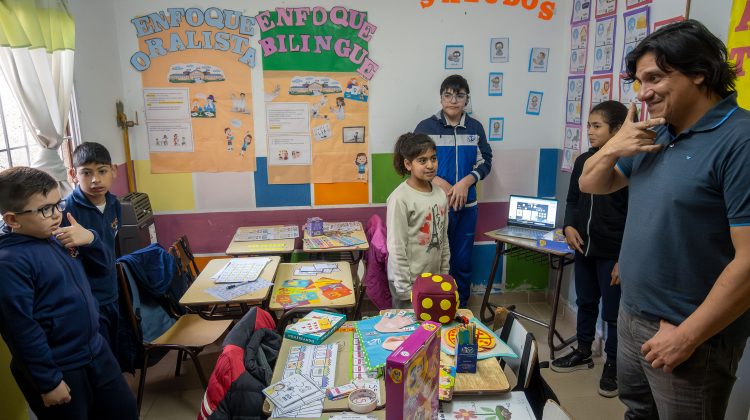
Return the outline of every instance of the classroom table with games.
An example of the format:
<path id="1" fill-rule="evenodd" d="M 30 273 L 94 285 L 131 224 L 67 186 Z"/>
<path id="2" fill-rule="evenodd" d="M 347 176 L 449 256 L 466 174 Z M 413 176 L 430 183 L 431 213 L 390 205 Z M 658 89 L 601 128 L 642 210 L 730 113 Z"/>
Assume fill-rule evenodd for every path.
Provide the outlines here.
<path id="1" fill-rule="evenodd" d="M 238 240 L 245 236 L 261 231 L 270 231 L 282 229 L 286 227 L 292 227 L 289 225 L 275 225 L 273 226 L 251 226 L 239 227 L 233 236 L 225 252 L 227 255 L 234 256 L 267 255 L 281 255 L 286 257 L 294 251 L 295 247 L 295 238 L 266 239 L 264 240 Z"/>
<path id="2" fill-rule="evenodd" d="M 331 377 L 324 378 L 329 372 L 331 356 L 331 348 L 319 348 L 288 338 L 283 339 L 271 383 L 275 383 L 293 373 L 307 374 L 306 369 L 310 370 L 309 376 L 316 382 L 321 382 L 327 387 L 340 386 L 350 383 L 355 377 L 356 370 L 352 364 L 352 354 L 356 353 L 354 336 L 357 332 L 353 322 L 345 322 L 343 326 L 320 344 L 337 346 L 335 377 L 331 383 Z M 511 390 L 508 381 L 496 357 L 477 361 L 477 373 L 456 373 L 453 396 L 504 394 Z M 326 397 L 323 401 L 323 414 L 328 415 L 348 410 L 347 399 L 331 400 Z M 383 376 L 378 378 L 380 403 L 378 409 L 370 414 L 383 419 L 386 403 L 385 382 Z M 453 357 L 440 351 L 441 364 L 454 365 Z M 270 415 L 274 406 L 267 400 L 263 410 Z M 458 313 L 468 318 L 473 318 L 472 311 L 461 309 Z M 307 348 L 307 352 L 303 351 L 303 347 Z M 381 315 L 387 312 L 381 310 Z"/>
<path id="3" fill-rule="evenodd" d="M 232 258 L 218 258 L 210 261 L 184 294 L 179 303 L 195 311 L 205 319 L 232 319 L 241 318 L 250 306 L 262 305 L 267 299 L 272 288 L 270 285 L 248 293 L 234 297 L 229 300 L 223 300 L 206 290 L 218 286 L 213 278 L 227 263 L 238 259 Z M 273 283 L 280 261 L 280 256 L 267 256 L 270 260 L 262 270 L 256 281 L 263 280 Z M 232 305 L 239 307 L 240 311 L 215 310 L 218 305 Z M 230 283 L 223 287 L 231 287 Z"/>
<path id="4" fill-rule="evenodd" d="M 272 311 L 282 312 L 294 308 L 314 309 L 319 308 L 328 308 L 342 310 L 349 310 L 355 307 L 356 302 L 351 272 L 348 263 L 343 261 L 333 262 L 315 261 L 279 264 L 268 308 Z"/>
<path id="5" fill-rule="evenodd" d="M 497 306 L 489 301 L 500 258 L 504 255 L 518 257 L 534 261 L 547 262 L 549 266 L 555 273 L 555 279 L 552 292 L 553 302 L 550 320 L 545 322 L 514 311 L 516 315 L 542 326 L 548 328 L 547 342 L 550 350 L 550 359 L 554 359 L 555 352 L 563 349 L 575 341 L 575 335 L 566 339 L 556 330 L 559 301 L 563 277 L 564 267 L 574 262 L 574 253 L 539 246 L 535 240 L 509 236 L 499 234 L 495 230 L 484 233 L 496 242 L 496 251 L 480 310 L 480 319 L 486 323 L 491 323 L 494 317 Z M 561 344 L 555 344 L 555 337 L 559 340 Z"/>
<path id="6" fill-rule="evenodd" d="M 357 221 L 352 222 L 338 222 L 324 223 L 324 235 L 318 236 L 311 236 L 306 228 L 304 229 L 303 246 L 303 252 L 307 253 L 312 260 L 339 261 L 345 261 L 349 263 L 355 283 L 359 285 L 359 280 L 357 272 L 359 263 L 365 252 L 370 248 L 361 222 Z"/>

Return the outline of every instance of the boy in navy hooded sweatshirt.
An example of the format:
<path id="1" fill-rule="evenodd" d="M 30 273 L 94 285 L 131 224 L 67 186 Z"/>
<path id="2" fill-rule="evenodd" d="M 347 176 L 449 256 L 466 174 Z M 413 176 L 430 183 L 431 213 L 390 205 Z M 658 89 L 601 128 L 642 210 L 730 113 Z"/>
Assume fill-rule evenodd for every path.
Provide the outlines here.
<path id="1" fill-rule="evenodd" d="M 71 214 L 66 215 L 70 226 L 60 227 L 64 206 L 56 180 L 45 172 L 27 167 L 15 167 L 0 172 L 0 211 L 5 224 L 0 229 L 0 325 L 0 333 L 12 353 L 11 371 L 37 419 L 87 419 L 91 418 L 138 419 L 135 400 L 119 369 L 117 362 L 99 332 L 98 304 L 92 295 L 86 275 L 99 276 L 111 268 L 104 263 L 106 252 L 98 234 L 81 226 Z"/>
<path id="2" fill-rule="evenodd" d="M 118 300 L 118 283 L 115 265 L 115 237 L 121 225 L 121 204 L 109 189 L 116 175 L 116 169 L 112 166 L 110 154 L 102 144 L 91 142 L 83 142 L 73 152 L 70 174 L 76 184 L 75 190 L 64 200 L 66 204 L 65 212 L 72 215 L 83 225 L 95 231 L 102 241 L 105 251 L 101 261 L 94 262 L 108 265 L 109 269 L 100 275 L 89 276 L 91 291 L 98 302 L 100 331 L 113 352 L 117 355 L 117 334 L 119 313 Z M 62 221 L 62 226 L 68 226 L 65 216 Z M 86 256 L 85 264 L 95 256 Z M 81 249 L 81 253 L 86 253 L 88 249 Z"/>

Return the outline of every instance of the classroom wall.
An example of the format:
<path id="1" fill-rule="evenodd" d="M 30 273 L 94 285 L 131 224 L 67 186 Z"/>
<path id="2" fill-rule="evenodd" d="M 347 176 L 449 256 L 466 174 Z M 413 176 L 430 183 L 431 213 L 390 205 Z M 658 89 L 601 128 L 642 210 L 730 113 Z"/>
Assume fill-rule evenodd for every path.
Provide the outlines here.
<path id="1" fill-rule="evenodd" d="M 148 193 L 157 215 L 157 234 L 164 245 L 179 234 L 188 233 L 197 253 L 205 255 L 222 254 L 237 224 L 259 224 L 283 221 L 300 222 L 313 213 L 334 218 L 338 214 L 364 221 L 373 213 L 383 213 L 385 200 L 399 180 L 391 168 L 391 151 L 397 135 L 413 129 L 419 121 L 439 110 L 438 86 L 444 77 L 458 71 L 471 82 L 473 116 L 487 126 L 489 117 L 505 117 L 505 140 L 493 143 L 493 171 L 480 187 L 480 218 L 477 229 L 476 282 L 484 283 L 489 273 L 485 238 L 481 234 L 504 224 L 508 193 L 536 195 L 541 173 L 555 175 L 556 167 L 540 167 L 540 149 L 560 147 L 563 112 L 562 96 L 567 60 L 564 37 L 552 37 L 548 34 L 565 32 L 570 11 L 559 12 L 548 22 L 522 7 L 480 3 L 444 4 L 439 1 L 424 10 L 418 0 L 370 2 L 363 1 L 331 2 L 273 1 L 259 2 L 219 1 L 199 7 L 215 6 L 240 10 L 247 15 L 280 6 L 332 6 L 340 4 L 369 12 L 369 20 L 379 27 L 370 44 L 371 57 L 381 66 L 371 83 L 369 145 L 371 155 L 370 204 L 363 206 L 336 206 L 353 210 L 329 213 L 330 207 L 310 207 L 313 191 L 309 185 L 268 185 L 265 164 L 265 120 L 262 91 L 262 56 L 252 71 L 253 103 L 258 171 L 254 173 L 201 173 L 150 175 L 145 133 L 141 77 L 129 64 L 130 55 L 137 50 L 137 38 L 130 20 L 136 15 L 191 5 L 177 1 L 129 2 L 71 0 L 80 40 L 76 63 L 79 101 L 86 104 L 81 110 L 84 139 L 100 140 L 112 150 L 116 162 L 123 163 L 121 132 L 114 124 L 114 100 L 123 99 L 129 120 L 141 116 L 141 124 L 129 129 L 138 190 Z M 443 68 L 445 44 L 464 44 L 465 48 L 464 70 L 450 71 Z M 510 63 L 493 63 L 488 60 L 491 37 L 510 37 Z M 547 73 L 528 73 L 529 52 L 532 47 L 551 48 Z M 487 76 L 490 71 L 504 72 L 504 94 L 500 97 L 487 96 Z M 529 90 L 545 92 L 540 116 L 524 114 Z M 123 166 L 115 192 L 125 193 Z M 567 2 L 558 2 L 558 10 L 567 9 Z M 257 46 L 257 34 L 252 41 Z"/>

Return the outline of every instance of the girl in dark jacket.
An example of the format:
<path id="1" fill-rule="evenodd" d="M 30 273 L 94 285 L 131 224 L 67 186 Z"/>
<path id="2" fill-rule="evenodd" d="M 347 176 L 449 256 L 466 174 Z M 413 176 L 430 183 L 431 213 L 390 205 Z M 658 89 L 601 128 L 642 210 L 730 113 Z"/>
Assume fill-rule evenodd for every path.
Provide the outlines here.
<path id="1" fill-rule="evenodd" d="M 587 126 L 591 149 L 578 157 L 575 161 L 568 192 L 564 226 L 566 241 L 575 251 L 575 285 L 578 309 L 577 320 L 577 336 L 578 348 L 571 353 L 552 362 L 551 369 L 557 372 L 568 372 L 580 369 L 593 368 L 594 364 L 591 358 L 591 347 L 594 340 L 600 297 L 602 301 L 602 318 L 607 328 L 605 351 L 607 356 L 599 386 L 599 393 L 606 397 L 614 397 L 618 395 L 616 364 L 617 344 L 617 320 L 620 296 L 620 290 L 617 263 L 626 219 L 628 195 L 627 187 L 607 195 L 597 195 L 582 193 L 579 189 L 579 180 L 585 161 L 602 147 L 619 129 L 627 116 L 627 107 L 616 101 L 606 101 L 597 105 L 591 110 Z"/>

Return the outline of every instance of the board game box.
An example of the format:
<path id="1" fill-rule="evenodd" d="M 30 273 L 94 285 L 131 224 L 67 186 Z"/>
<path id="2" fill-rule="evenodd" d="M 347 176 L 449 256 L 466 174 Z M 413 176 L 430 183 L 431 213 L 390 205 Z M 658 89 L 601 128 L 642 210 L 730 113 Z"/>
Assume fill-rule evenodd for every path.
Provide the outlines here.
<path id="1" fill-rule="evenodd" d="M 441 324 L 430 321 L 425 321 L 386 359 L 386 399 L 392 407 L 403 407 L 403 410 L 386 410 L 386 420 L 424 420 L 437 418 L 440 359 L 440 332 Z"/>

